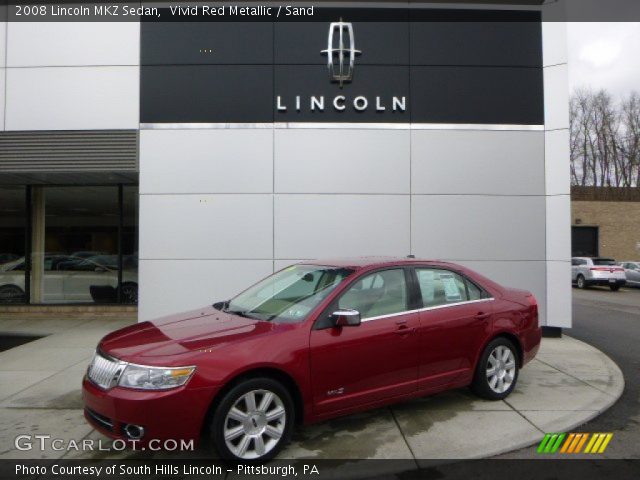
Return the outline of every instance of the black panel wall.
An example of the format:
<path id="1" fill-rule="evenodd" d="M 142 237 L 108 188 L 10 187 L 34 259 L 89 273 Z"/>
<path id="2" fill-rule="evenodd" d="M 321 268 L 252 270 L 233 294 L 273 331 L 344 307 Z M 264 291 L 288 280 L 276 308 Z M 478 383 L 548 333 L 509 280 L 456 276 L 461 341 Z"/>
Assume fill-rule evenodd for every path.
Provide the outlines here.
<path id="1" fill-rule="evenodd" d="M 413 122 L 445 123 L 498 124 L 544 124 L 544 105 L 541 87 L 543 81 L 542 69 L 503 67 L 433 67 L 411 66 L 411 105 Z"/>
<path id="2" fill-rule="evenodd" d="M 353 10 L 345 10 L 324 22 L 226 22 L 142 23 L 141 123 L 244 122 L 381 122 L 543 124 L 544 118 L 541 22 L 537 12 L 499 12 L 468 10 L 363 9 L 356 14 Z M 356 48 L 363 52 L 357 56 L 353 80 L 341 87 L 330 79 L 322 50 L 327 48 L 329 21 L 337 21 L 341 17 L 346 21 L 353 21 Z M 354 109 L 351 102 L 357 96 L 365 96 L 369 107 L 363 112 Z M 324 97 L 324 112 L 310 109 L 311 96 Z M 406 109 L 392 111 L 393 96 L 406 99 Z M 346 108 L 341 112 L 332 107 L 333 98 L 345 96 Z M 376 102 L 385 107 L 384 112 L 376 108 Z M 295 108 L 298 95 L 301 109 Z"/>
<path id="3" fill-rule="evenodd" d="M 186 123 L 235 122 L 240 123 L 273 122 L 273 67 L 257 65 L 173 65 L 169 66 L 141 66 L 141 122 Z"/>

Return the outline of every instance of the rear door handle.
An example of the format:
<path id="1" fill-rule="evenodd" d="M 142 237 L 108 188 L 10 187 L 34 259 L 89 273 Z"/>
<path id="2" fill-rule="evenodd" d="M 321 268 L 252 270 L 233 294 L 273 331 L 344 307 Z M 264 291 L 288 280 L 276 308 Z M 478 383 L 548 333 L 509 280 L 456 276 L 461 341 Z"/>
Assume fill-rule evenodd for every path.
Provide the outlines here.
<path id="1" fill-rule="evenodd" d="M 489 313 L 479 312 L 479 313 L 475 315 L 475 318 L 479 320 L 485 320 L 489 318 L 490 316 L 490 314 Z"/>

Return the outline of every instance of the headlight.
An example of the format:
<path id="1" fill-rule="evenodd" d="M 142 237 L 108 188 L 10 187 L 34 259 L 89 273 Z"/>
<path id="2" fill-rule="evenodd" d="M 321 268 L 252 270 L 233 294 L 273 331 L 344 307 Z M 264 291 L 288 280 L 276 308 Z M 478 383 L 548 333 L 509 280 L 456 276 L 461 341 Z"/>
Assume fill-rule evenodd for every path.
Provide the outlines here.
<path id="1" fill-rule="evenodd" d="M 174 388 L 185 384 L 189 379 L 195 370 L 195 367 L 179 367 L 173 368 L 153 367 L 131 364 L 127 364 L 118 381 L 120 387 L 150 390 L 160 390 Z"/>

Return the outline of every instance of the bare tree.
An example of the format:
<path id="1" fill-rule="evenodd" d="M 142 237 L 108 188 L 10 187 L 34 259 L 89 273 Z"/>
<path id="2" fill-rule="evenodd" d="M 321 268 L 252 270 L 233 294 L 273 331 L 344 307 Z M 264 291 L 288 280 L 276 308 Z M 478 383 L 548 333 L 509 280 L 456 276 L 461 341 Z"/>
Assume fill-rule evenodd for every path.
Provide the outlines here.
<path id="1" fill-rule="evenodd" d="M 640 95 L 634 92 L 617 104 L 606 90 L 595 91 L 588 89 L 577 89 L 572 96 L 570 104 L 570 127 L 571 179 L 572 185 L 589 186 L 636 187 L 640 185 Z"/>
<path id="2" fill-rule="evenodd" d="M 640 186 L 640 95 L 636 92 L 634 92 L 622 102 L 622 121 L 625 128 L 620 140 L 620 147 L 621 153 L 624 157 L 627 170 L 627 176 L 631 185 Z"/>

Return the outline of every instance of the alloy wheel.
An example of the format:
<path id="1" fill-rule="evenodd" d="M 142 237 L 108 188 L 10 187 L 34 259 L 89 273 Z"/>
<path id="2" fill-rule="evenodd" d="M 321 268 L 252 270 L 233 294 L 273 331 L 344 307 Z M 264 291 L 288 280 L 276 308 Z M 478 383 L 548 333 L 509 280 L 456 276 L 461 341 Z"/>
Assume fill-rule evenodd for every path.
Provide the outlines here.
<path id="1" fill-rule="evenodd" d="M 486 372 L 487 380 L 489 387 L 495 392 L 501 394 L 507 391 L 512 386 L 516 373 L 516 362 L 515 357 L 511 349 L 505 346 L 501 345 L 495 348 L 488 357 Z"/>
<path id="2" fill-rule="evenodd" d="M 227 448 L 237 457 L 245 460 L 256 459 L 262 457 L 271 451 L 279 442 L 284 434 L 286 423 L 286 410 L 282 399 L 272 391 L 260 389 L 261 390 L 252 390 L 239 397 L 228 411 L 224 422 L 223 433 Z"/>

